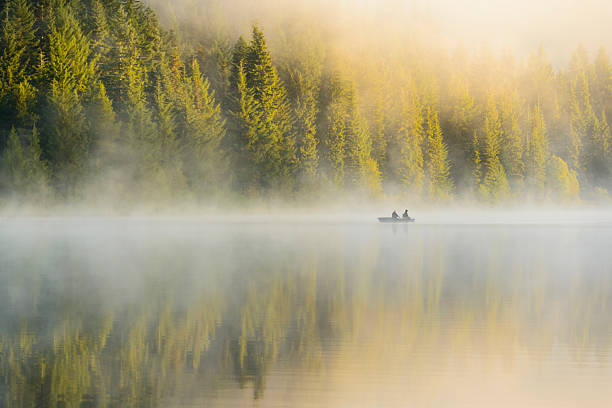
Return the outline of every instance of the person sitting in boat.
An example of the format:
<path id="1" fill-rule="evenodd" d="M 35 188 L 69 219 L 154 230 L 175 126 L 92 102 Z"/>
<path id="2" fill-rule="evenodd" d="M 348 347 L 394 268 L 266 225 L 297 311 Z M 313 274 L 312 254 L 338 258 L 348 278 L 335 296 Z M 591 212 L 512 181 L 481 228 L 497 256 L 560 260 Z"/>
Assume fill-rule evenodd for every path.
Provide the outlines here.
<path id="1" fill-rule="evenodd" d="M 394 210 L 392 214 L 392 218 L 395 219 L 399 219 L 399 216 L 395 210 Z"/>
<path id="2" fill-rule="evenodd" d="M 406 209 L 403 214 L 402 216 L 404 219 L 408 219 L 410 218 L 408 214 L 408 210 Z"/>

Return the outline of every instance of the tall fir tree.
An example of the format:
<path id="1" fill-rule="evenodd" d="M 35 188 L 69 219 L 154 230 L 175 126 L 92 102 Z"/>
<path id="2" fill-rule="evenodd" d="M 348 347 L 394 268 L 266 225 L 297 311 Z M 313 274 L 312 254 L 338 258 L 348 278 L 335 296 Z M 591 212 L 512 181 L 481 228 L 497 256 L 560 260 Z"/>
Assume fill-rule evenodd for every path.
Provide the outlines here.
<path id="1" fill-rule="evenodd" d="M 353 189 L 372 195 L 378 195 L 381 191 L 381 177 L 377 162 L 372 158 L 372 142 L 370 137 L 368 124 L 365 118 L 362 114 L 357 104 L 357 98 L 352 86 L 348 94 L 347 104 L 348 118 L 346 130 L 346 165 L 348 186 Z"/>
<path id="2" fill-rule="evenodd" d="M 474 152 L 472 148 L 472 141 L 477 118 L 478 109 L 473 96 L 470 91 L 467 81 L 459 75 L 452 79 L 450 101 L 451 108 L 448 131 L 449 158 L 454 165 L 455 174 L 455 178 L 457 182 L 457 188 L 471 186 L 471 172 L 469 164 Z"/>
<path id="3" fill-rule="evenodd" d="M 542 110 L 539 105 L 535 105 L 531 118 L 531 126 L 526 145 L 526 160 L 525 158 L 527 185 L 531 194 L 539 195 L 541 196 L 544 191 L 546 180 L 546 165 L 548 158 L 548 141 L 546 127 Z"/>
<path id="4" fill-rule="evenodd" d="M 199 195 L 209 195 L 214 194 L 217 186 L 223 185 L 223 181 L 228 179 L 228 170 L 225 155 L 221 148 L 221 143 L 225 135 L 225 121 L 222 119 L 220 105 L 216 102 L 214 93 L 210 88 L 208 80 L 202 76 L 198 62 L 194 59 L 191 66 L 191 73 L 185 77 L 185 93 L 184 106 L 181 110 L 186 125 L 183 149 L 184 153 L 185 173 L 191 189 Z"/>
<path id="5" fill-rule="evenodd" d="M 503 143 L 501 147 L 501 162 L 507 173 L 507 177 L 510 185 L 514 193 L 518 193 L 522 190 L 524 178 L 523 145 L 524 136 L 519 121 L 519 103 L 514 92 L 509 92 L 502 102 L 501 116 L 503 135 Z"/>
<path id="6" fill-rule="evenodd" d="M 35 16 L 28 0 L 10 0 L 5 3 L 2 18 L 0 22 L 0 119 L 6 123 L 16 116 L 22 125 L 30 125 L 38 118 L 32 111 L 37 93 L 34 76 L 36 63 L 37 48 L 39 44 L 37 33 Z"/>
<path id="7" fill-rule="evenodd" d="M 44 123 L 44 148 L 53 172 L 53 181 L 59 191 L 64 195 L 70 195 L 75 192 L 79 176 L 83 174 L 89 149 L 88 128 L 82 104 L 82 96 L 93 84 L 96 72 L 96 59 L 91 53 L 89 41 L 82 32 L 70 6 L 62 5 L 55 9 L 55 18 L 50 30 L 47 75 L 51 85 L 47 99 L 46 116 Z"/>
<path id="8" fill-rule="evenodd" d="M 298 83 L 300 91 L 295 111 L 296 115 L 296 123 L 297 127 L 296 131 L 299 137 L 299 149 L 300 175 L 302 184 L 308 192 L 314 190 L 317 180 L 319 172 L 319 141 L 317 133 L 317 117 L 319 110 L 317 100 L 319 89 L 318 81 L 314 78 L 310 78 L 299 75 Z"/>
<path id="9" fill-rule="evenodd" d="M 443 135 L 441 130 L 437 112 L 428 106 L 426 116 L 426 175 L 428 186 L 428 194 L 430 199 L 437 200 L 447 200 L 452 197 L 454 185 L 450 175 L 450 163 L 448 159 L 448 149 L 446 144 L 443 139 Z"/>
<path id="10" fill-rule="evenodd" d="M 243 118 L 243 122 L 249 126 L 245 133 L 247 141 L 247 149 L 253 167 L 252 172 L 255 185 L 265 190 L 275 187 L 286 191 L 292 189 L 297 162 L 295 139 L 291 113 L 285 90 L 276 72 L 262 32 L 258 27 L 254 26 L 251 40 L 243 67 L 247 86 L 242 90 L 245 95 L 240 95 L 240 99 L 250 99 L 249 118 Z"/>
<path id="11" fill-rule="evenodd" d="M 347 91 L 338 74 L 334 74 L 330 79 L 329 89 L 330 99 L 326 114 L 327 125 L 325 141 L 326 153 L 326 158 L 329 168 L 329 178 L 336 188 L 341 189 L 345 188 L 345 171 L 347 134 L 347 124 L 349 120 L 349 113 L 346 108 Z"/>
<path id="12" fill-rule="evenodd" d="M 500 150 L 503 139 L 503 131 L 495 99 L 491 94 L 488 101 L 484 119 L 484 148 L 483 152 L 484 176 L 482 185 L 483 190 L 490 201 L 496 202 L 508 197 L 510 193 L 510 189 L 505 170 L 500 159 Z"/>
<path id="13" fill-rule="evenodd" d="M 48 170 L 46 164 L 42 159 L 38 133 L 36 126 L 27 132 L 27 144 L 22 144 L 22 139 L 16 130 L 12 128 L 9 134 L 7 146 L 2 155 L 2 159 L 0 167 L 0 189 L 12 196 L 23 199 L 36 200 L 39 202 L 44 201 L 49 192 L 48 183 Z"/>
<path id="14" fill-rule="evenodd" d="M 402 118 L 400 130 L 399 165 L 399 175 L 401 183 L 407 193 L 420 197 L 423 192 L 425 181 L 424 157 L 423 146 L 425 138 L 423 111 L 423 107 L 414 86 L 409 86 L 404 93 L 402 99 Z"/>

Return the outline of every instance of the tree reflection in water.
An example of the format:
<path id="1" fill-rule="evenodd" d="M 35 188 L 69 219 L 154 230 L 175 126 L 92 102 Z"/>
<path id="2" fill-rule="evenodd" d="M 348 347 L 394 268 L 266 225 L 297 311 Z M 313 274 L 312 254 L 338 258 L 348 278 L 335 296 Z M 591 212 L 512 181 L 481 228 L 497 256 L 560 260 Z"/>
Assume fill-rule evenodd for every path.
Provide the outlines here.
<path id="1" fill-rule="evenodd" d="M 152 406 L 179 405 L 182 401 L 219 399 L 237 387 L 252 390 L 252 398 L 266 400 L 266 382 L 283 383 L 282 372 L 303 380 L 283 386 L 307 389 L 311 378 L 328 379 L 332 393 L 340 373 L 349 384 L 357 371 L 371 374 L 371 387 L 393 386 L 376 383 L 377 375 L 395 374 L 426 391 L 449 389 L 446 377 L 477 364 L 483 376 L 498 370 L 518 376 L 547 364 L 565 369 L 566 381 L 573 381 L 572 363 L 584 370 L 596 364 L 609 381 L 612 323 L 608 313 L 612 257 L 601 243 L 612 239 L 612 229 L 588 227 L 414 226 L 401 231 L 370 226 L 340 225 L 297 226 L 285 225 L 141 224 L 124 221 L 103 225 L 92 222 L 84 226 L 10 226 L 0 233 L 0 406 Z M 566 361 L 559 357 L 559 349 L 570 355 Z"/>

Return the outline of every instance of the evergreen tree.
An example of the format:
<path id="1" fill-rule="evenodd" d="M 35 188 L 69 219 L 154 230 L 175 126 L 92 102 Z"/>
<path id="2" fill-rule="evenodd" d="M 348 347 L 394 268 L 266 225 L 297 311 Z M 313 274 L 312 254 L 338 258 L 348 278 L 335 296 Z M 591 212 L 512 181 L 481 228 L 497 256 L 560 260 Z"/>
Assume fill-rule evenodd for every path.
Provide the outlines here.
<path id="1" fill-rule="evenodd" d="M 523 148 L 523 138 L 522 130 L 519 123 L 519 114 L 516 102 L 506 99 L 502 106 L 501 118 L 502 120 L 503 142 L 501 149 L 501 161 L 502 165 L 507 172 L 507 176 L 512 189 L 516 192 L 521 191 L 524 175 Z"/>
<path id="2" fill-rule="evenodd" d="M 577 199 L 580 187 L 578 181 L 575 171 L 570 170 L 566 162 L 562 159 L 554 155 L 550 157 L 547 163 L 547 190 L 550 198 L 557 200 L 566 200 Z"/>
<path id="3" fill-rule="evenodd" d="M 329 178 L 336 188 L 341 189 L 345 186 L 346 135 L 347 125 L 349 113 L 346 108 L 346 90 L 339 76 L 335 73 L 330 79 L 329 87 L 330 101 L 327 107 L 326 118 L 327 124 L 325 141 L 326 153 L 326 159 L 329 170 Z"/>
<path id="4" fill-rule="evenodd" d="M 109 58 L 109 54 L 113 46 L 113 39 L 111 33 L 110 27 L 105 8 L 100 0 L 93 0 L 91 4 L 91 31 L 89 34 L 91 42 L 91 50 L 99 57 L 100 72 L 104 82 L 111 83 L 108 73 L 113 72 L 113 64 L 117 62 Z"/>
<path id="5" fill-rule="evenodd" d="M 449 158 L 453 164 L 454 172 L 454 177 L 457 181 L 457 188 L 461 185 L 470 185 L 470 166 L 468 165 L 471 161 L 474 153 L 472 144 L 476 122 L 478 108 L 465 80 L 461 76 L 453 79 L 451 90 L 451 103 L 450 122 L 448 128 L 448 132 Z"/>
<path id="6" fill-rule="evenodd" d="M 612 114 L 612 68 L 608 56 L 604 47 L 601 47 L 594 62 L 594 99 L 597 110 L 603 109 L 608 118 Z"/>
<path id="7" fill-rule="evenodd" d="M 260 112 L 256 111 L 254 98 L 247 84 L 246 73 L 244 67 L 246 61 L 242 61 L 239 66 L 237 83 L 238 101 L 239 110 L 235 113 L 237 125 L 237 141 L 235 155 L 236 170 L 239 183 L 239 188 L 248 191 L 254 191 L 256 185 L 259 181 L 259 176 L 253 170 L 257 164 L 251 152 L 251 141 L 257 137 L 257 132 L 261 117 Z"/>
<path id="8" fill-rule="evenodd" d="M 371 134 L 372 144 L 372 157 L 375 162 L 379 164 L 382 173 L 384 174 L 387 161 L 387 141 L 388 137 L 387 132 L 387 116 L 386 111 L 391 102 L 385 97 L 384 90 L 379 88 L 375 94 L 374 103 L 372 110 Z"/>
<path id="9" fill-rule="evenodd" d="M 241 64 L 245 64 L 248 54 L 249 50 L 249 46 L 247 42 L 242 35 L 240 36 L 234 45 L 232 51 L 232 61 L 230 77 L 230 83 L 235 86 L 239 83 L 240 77 L 240 68 Z"/>
<path id="10" fill-rule="evenodd" d="M 380 174 L 377 163 L 371 156 L 372 148 L 372 143 L 369 133 L 368 124 L 358 108 L 355 95 L 351 91 L 348 102 L 349 120 L 347 124 L 346 143 L 347 147 L 346 152 L 346 168 L 348 172 L 348 185 L 360 191 L 364 191 L 372 195 L 378 195 L 381 191 L 381 185 Z"/>
<path id="11" fill-rule="evenodd" d="M 28 134 L 27 145 L 23 145 L 20 137 L 15 128 L 12 128 L 9 135 L 7 145 L 2 156 L 2 164 L 0 167 L 0 185 L 5 192 L 23 199 L 44 199 L 48 192 L 48 174 L 46 166 L 41 157 L 41 151 L 37 129 L 34 127 Z"/>
<path id="12" fill-rule="evenodd" d="M 299 148 L 300 170 L 302 181 L 309 191 L 313 189 L 316 183 L 319 171 L 319 156 L 318 149 L 319 141 L 317 135 L 317 117 L 319 110 L 317 100 L 319 89 L 317 81 L 312 78 L 305 78 L 299 76 L 299 85 L 300 91 L 295 111 L 296 115 L 297 134 L 300 138 Z"/>
<path id="13" fill-rule="evenodd" d="M 428 194 L 431 199 L 448 199 L 452 196 L 453 188 L 453 183 L 450 177 L 450 164 L 448 160 L 448 151 L 446 143 L 444 141 L 438 118 L 438 114 L 428 106 L 426 118 L 426 138 L 427 142 L 426 155 L 426 175 L 428 183 Z"/>
<path id="14" fill-rule="evenodd" d="M 510 189 L 505 170 L 500 159 L 500 147 L 503 140 L 503 131 L 494 96 L 490 96 L 485 114 L 484 123 L 484 148 L 483 152 L 484 176 L 482 186 L 485 193 L 489 200 L 496 202 L 507 197 L 510 193 Z"/>
<path id="15" fill-rule="evenodd" d="M 40 45 L 36 35 L 35 18 L 28 0 L 11 0 L 6 2 L 3 11 L 4 15 L 0 25 L 0 119 L 7 122 L 16 115 L 20 122 L 27 125 L 35 121 L 36 116 L 32 111 L 37 91 L 33 83 L 36 49 Z"/>
<path id="16" fill-rule="evenodd" d="M 486 197 L 486 188 L 482 185 L 483 179 L 481 151 L 480 141 L 476 130 L 474 130 L 472 141 L 471 173 L 472 179 L 472 187 L 471 192 L 475 197 L 482 198 Z"/>
<path id="17" fill-rule="evenodd" d="M 417 197 L 421 195 L 425 181 L 423 145 L 425 137 L 423 126 L 424 126 L 424 119 L 422 113 L 423 109 L 415 90 L 413 87 L 409 87 L 407 92 L 402 99 L 403 110 L 400 131 L 400 149 L 399 176 L 402 184 L 408 192 L 416 195 Z"/>
<path id="18" fill-rule="evenodd" d="M 526 157 L 525 159 L 527 183 L 532 193 L 538 194 L 544 191 L 546 179 L 546 165 L 548 158 L 548 142 L 546 128 L 544 121 L 544 116 L 538 104 L 534 108 L 531 120 L 531 130 L 526 145 Z"/>
<path id="19" fill-rule="evenodd" d="M 78 177 L 83 174 L 89 148 L 87 123 L 80 97 L 92 84 L 96 70 L 96 64 L 89 47 L 89 41 L 81 31 L 79 25 L 69 6 L 60 6 L 56 11 L 55 18 L 49 37 L 49 53 L 47 73 L 51 86 L 47 100 L 47 114 L 45 119 L 44 134 L 45 138 L 43 146 L 52 168 L 54 181 L 58 190 L 64 194 L 72 194 L 75 190 Z"/>
<path id="20" fill-rule="evenodd" d="M 222 184 L 223 180 L 227 180 L 227 169 L 221 149 L 221 142 L 225 134 L 224 121 L 221 117 L 220 105 L 216 102 L 214 93 L 210 88 L 209 82 L 201 74 L 199 65 L 194 58 L 191 68 L 191 75 L 185 77 L 185 102 L 183 114 L 186 125 L 185 145 L 183 149 L 185 153 L 184 163 L 186 167 L 185 173 L 188 177 L 188 182 L 193 191 L 201 194 L 213 192 L 216 185 Z"/>
<path id="21" fill-rule="evenodd" d="M 249 100 L 250 108 L 242 112 L 250 114 L 249 118 L 243 117 L 243 122 L 249 127 L 245 133 L 250 160 L 253 166 L 253 180 L 256 185 L 266 189 L 280 185 L 281 190 L 290 190 L 297 162 L 295 140 L 292 130 L 293 125 L 290 108 L 286 96 L 285 90 L 278 77 L 267 48 L 263 34 L 258 27 L 253 26 L 253 35 L 243 67 L 246 81 L 246 86 L 239 98 Z"/>

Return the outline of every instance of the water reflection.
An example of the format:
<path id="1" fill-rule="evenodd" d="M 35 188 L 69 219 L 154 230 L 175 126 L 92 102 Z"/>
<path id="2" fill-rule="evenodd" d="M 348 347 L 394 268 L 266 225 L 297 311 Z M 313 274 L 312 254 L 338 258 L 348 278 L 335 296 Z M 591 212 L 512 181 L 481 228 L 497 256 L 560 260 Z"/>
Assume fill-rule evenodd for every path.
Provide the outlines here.
<path id="1" fill-rule="evenodd" d="M 378 225 L 219 224 L 163 221 L 7 221 L 0 232 L 0 406 L 104 407 L 109 406 L 180 406 L 184 405 L 333 406 L 493 406 L 605 406 L 610 397 L 612 320 L 609 315 L 612 255 L 608 249 L 612 228 L 593 226 L 412 226 L 401 230 Z"/>

